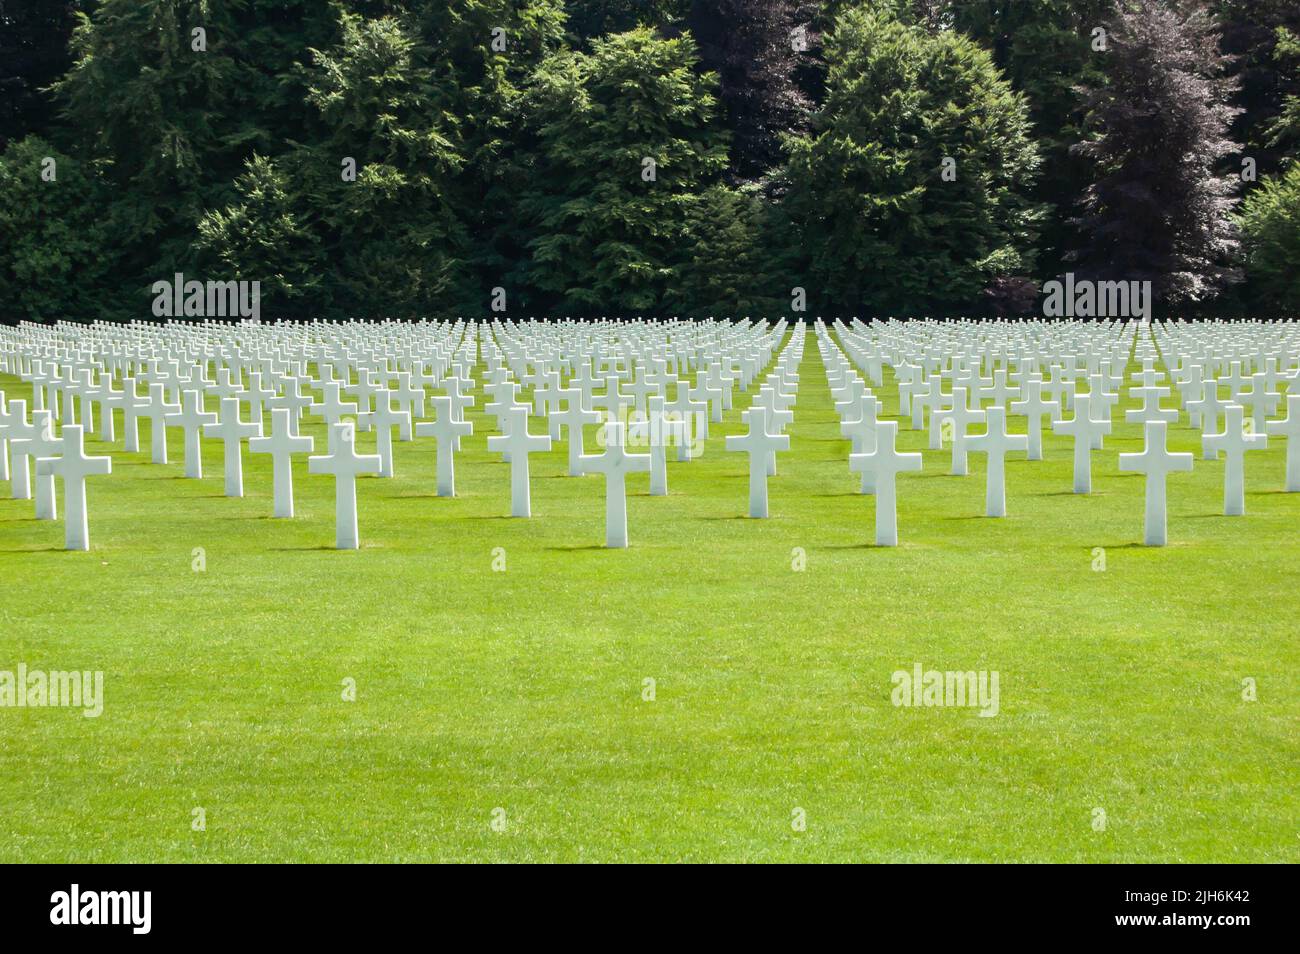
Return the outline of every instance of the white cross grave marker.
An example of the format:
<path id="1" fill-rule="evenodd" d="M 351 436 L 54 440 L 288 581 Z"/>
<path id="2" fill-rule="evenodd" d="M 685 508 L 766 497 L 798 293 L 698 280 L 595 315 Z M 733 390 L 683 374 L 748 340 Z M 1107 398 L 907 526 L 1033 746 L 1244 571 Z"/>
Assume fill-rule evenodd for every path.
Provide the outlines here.
<path id="1" fill-rule="evenodd" d="M 896 498 L 896 475 L 902 471 L 921 471 L 923 463 L 921 453 L 898 453 L 895 446 L 898 426 L 896 421 L 880 421 L 877 425 L 875 448 L 870 452 L 849 455 L 850 469 L 856 472 L 871 472 L 875 491 L 876 545 L 892 547 L 898 545 Z"/>
<path id="2" fill-rule="evenodd" d="M 1145 449 L 1139 453 L 1124 453 L 1119 455 L 1119 470 L 1146 474 L 1145 502 L 1145 544 L 1149 546 L 1164 546 L 1167 542 L 1167 521 L 1166 476 L 1173 472 L 1191 472 L 1193 465 L 1193 454 L 1184 452 L 1174 453 L 1167 450 L 1167 421 L 1146 421 L 1145 426 Z"/>
<path id="3" fill-rule="evenodd" d="M 309 456 L 308 461 L 309 474 L 332 475 L 335 479 L 336 501 L 336 549 L 359 549 L 359 543 L 356 488 L 356 477 L 361 474 L 378 473 L 380 468 L 379 455 L 358 455 L 355 451 L 355 425 L 351 422 L 330 424 L 332 434 L 330 451 L 327 455 Z"/>
<path id="4" fill-rule="evenodd" d="M 57 476 L 63 481 L 65 504 L 65 549 L 85 551 L 89 549 L 89 538 L 86 499 L 86 477 L 111 474 L 111 458 L 106 456 L 85 456 L 83 429 L 82 425 L 65 425 L 62 430 L 61 453 L 60 457 L 37 459 L 37 471 L 39 475 Z"/>
<path id="5" fill-rule="evenodd" d="M 436 396 L 431 399 L 435 415 L 435 421 L 415 423 L 415 436 L 420 437 L 432 436 L 436 438 L 436 464 L 437 496 L 455 496 L 454 456 L 458 437 L 473 435 L 473 423 L 465 420 L 457 421 L 453 419 L 453 405 L 450 396 Z"/>
<path id="6" fill-rule="evenodd" d="M 549 451 L 551 444 L 549 435 L 531 435 L 528 431 L 528 407 L 524 405 L 513 405 L 504 412 L 510 428 L 509 434 L 488 436 L 488 450 L 508 454 L 511 467 L 511 485 L 512 517 L 531 517 L 530 497 L 529 455 L 538 452 Z"/>
<path id="7" fill-rule="evenodd" d="M 1006 429 L 1006 410 L 1004 406 L 992 405 L 986 411 L 986 430 L 984 434 L 972 436 L 967 439 L 969 449 L 976 452 L 986 452 L 988 459 L 986 486 L 986 517 L 1006 517 L 1005 488 L 1005 456 L 1010 451 L 1028 451 L 1029 436 L 1009 434 Z"/>
<path id="8" fill-rule="evenodd" d="M 749 428 L 747 434 L 726 436 L 725 441 L 725 450 L 743 452 L 749 454 L 749 515 L 755 518 L 765 518 L 769 517 L 767 480 L 769 455 L 779 450 L 788 450 L 790 446 L 789 435 L 774 435 L 768 432 L 768 408 L 756 405 L 742 413 L 742 418 Z"/>
<path id="9" fill-rule="evenodd" d="M 606 479 L 606 548 L 625 548 L 629 546 L 628 539 L 626 501 L 626 474 L 634 472 L 648 472 L 650 468 L 650 458 L 648 454 L 628 454 L 625 450 L 626 443 L 625 426 L 622 422 L 610 421 L 604 425 L 605 453 L 598 455 L 583 455 L 580 462 L 584 473 L 602 473 Z"/>
<path id="10" fill-rule="evenodd" d="M 314 439 L 309 436 L 294 435 L 293 409 L 286 407 L 272 409 L 272 426 L 270 435 L 251 437 L 248 442 L 250 453 L 265 453 L 271 455 L 273 468 L 274 518 L 292 518 L 294 514 L 294 498 L 291 454 L 296 453 L 311 453 L 314 449 Z"/>
<path id="11" fill-rule="evenodd" d="M 1244 483 L 1244 460 L 1246 450 L 1266 449 L 1268 439 L 1265 434 L 1245 434 L 1244 406 L 1231 403 L 1226 409 L 1224 417 L 1224 431 L 1217 434 L 1203 434 L 1203 447 L 1217 459 L 1219 452 L 1223 452 L 1225 457 L 1224 484 L 1224 516 L 1240 516 L 1245 514 Z"/>
<path id="12" fill-rule="evenodd" d="M 240 419 L 242 403 L 236 396 L 222 398 L 220 423 L 204 425 L 204 436 L 222 439 L 224 447 L 225 494 L 228 497 L 243 497 L 241 442 L 246 438 L 261 437 L 261 425 L 256 422 L 244 422 Z"/>

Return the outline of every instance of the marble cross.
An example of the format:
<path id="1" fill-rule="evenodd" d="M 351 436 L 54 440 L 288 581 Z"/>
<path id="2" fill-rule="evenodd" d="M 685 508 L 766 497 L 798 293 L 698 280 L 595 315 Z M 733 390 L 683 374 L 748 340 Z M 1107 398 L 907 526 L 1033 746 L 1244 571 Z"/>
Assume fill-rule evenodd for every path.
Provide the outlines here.
<path id="1" fill-rule="evenodd" d="M 1026 417 L 1028 422 L 1028 441 L 1027 460 L 1038 461 L 1043 460 L 1042 439 L 1042 418 L 1044 414 L 1048 415 L 1049 424 L 1054 424 L 1060 414 L 1060 406 L 1058 402 L 1046 401 L 1041 396 L 1042 381 L 1037 377 L 1027 380 L 1023 387 L 1024 396 L 1022 400 L 1014 401 L 1010 404 L 1010 409 L 1013 414 Z"/>
<path id="2" fill-rule="evenodd" d="M 570 476 L 580 476 L 582 472 L 580 461 L 584 454 L 584 441 L 583 426 L 601 423 L 601 416 L 599 412 L 583 408 L 583 392 L 577 388 L 566 388 L 558 392 L 565 403 L 565 409 L 552 413 L 551 420 L 556 421 L 564 428 L 567 434 L 568 456 L 568 472 Z"/>
<path id="3" fill-rule="evenodd" d="M 749 516 L 756 518 L 765 518 L 769 517 L 767 480 L 768 470 L 768 456 L 778 451 L 790 450 L 790 436 L 770 434 L 768 430 L 768 408 L 756 405 L 742 413 L 742 419 L 749 427 L 747 434 L 726 436 L 725 441 L 726 450 L 747 453 L 749 458 Z"/>
<path id="4" fill-rule="evenodd" d="M 1167 421 L 1146 421 L 1145 426 L 1145 449 L 1139 453 L 1124 453 L 1119 455 L 1119 467 L 1121 471 L 1143 473 L 1146 477 L 1145 502 L 1145 543 L 1149 546 L 1164 546 L 1167 542 L 1167 521 L 1166 476 L 1173 472 L 1191 472 L 1193 465 L 1193 454 L 1184 452 L 1174 453 L 1167 450 Z"/>
<path id="5" fill-rule="evenodd" d="M 32 411 L 33 432 L 27 437 L 13 440 L 13 444 L 17 452 L 31 459 L 34 467 L 44 458 L 57 456 L 62 446 L 55 434 L 53 412 L 50 408 Z M 54 479 L 51 474 L 43 474 L 35 467 L 35 519 L 40 520 L 57 520 L 57 502 Z"/>
<path id="6" fill-rule="evenodd" d="M 437 496 L 455 496 L 454 455 L 459 437 L 473 435 L 473 423 L 465 420 L 454 421 L 452 399 L 448 396 L 435 396 L 431 398 L 435 421 L 417 423 L 414 428 L 416 437 L 436 437 L 436 464 Z"/>
<path id="7" fill-rule="evenodd" d="M 332 436 L 329 442 L 330 450 L 327 455 L 309 456 L 308 461 L 309 474 L 332 475 L 335 480 L 336 512 L 336 549 L 353 550 L 359 548 L 359 539 L 356 488 L 356 476 L 363 474 L 378 474 L 380 467 L 379 455 L 358 455 L 355 450 L 355 427 L 352 421 L 330 424 Z"/>
<path id="8" fill-rule="evenodd" d="M 1288 394 L 1287 399 L 1287 416 L 1279 420 L 1267 422 L 1265 431 L 1270 435 L 1286 437 L 1287 447 L 1286 453 L 1285 488 L 1286 492 L 1300 492 L 1300 394 Z"/>
<path id="9" fill-rule="evenodd" d="M 953 387 L 953 408 L 941 412 L 946 420 L 952 421 L 952 438 L 951 475 L 964 476 L 968 474 L 967 453 L 967 431 L 970 424 L 984 421 L 985 411 L 972 409 L 967 406 L 967 389 L 962 387 Z"/>
<path id="10" fill-rule="evenodd" d="M 408 410 L 393 408 L 391 398 L 392 392 L 386 389 L 378 389 L 373 393 L 375 410 L 361 414 L 362 420 L 377 429 L 377 452 L 381 460 L 380 476 L 390 478 L 394 476 L 392 430 L 395 425 L 404 430 L 411 426 L 411 416 Z"/>
<path id="11" fill-rule="evenodd" d="M 896 449 L 897 421 L 880 421 L 877 426 L 875 448 L 869 452 L 850 455 L 849 462 L 851 471 L 872 473 L 875 491 L 876 545 L 893 547 L 898 545 L 896 498 L 896 475 L 902 471 L 921 471 L 923 463 L 921 453 L 899 453 Z"/>
<path id="12" fill-rule="evenodd" d="M 1074 479 L 1073 492 L 1077 494 L 1089 494 L 1091 490 L 1091 452 L 1096 440 L 1111 432 L 1111 422 L 1093 419 L 1091 415 L 1092 393 L 1083 393 L 1074 398 L 1074 419 L 1067 421 L 1063 420 L 1053 423 L 1053 432 L 1074 437 Z"/>
<path id="13" fill-rule="evenodd" d="M 1006 408 L 995 404 L 986 410 L 986 430 L 984 434 L 967 437 L 968 450 L 986 453 L 988 458 L 986 486 L 986 517 L 1006 517 L 1005 489 L 1005 455 L 1011 451 L 1028 451 L 1029 436 L 1009 434 L 1006 429 Z"/>
<path id="14" fill-rule="evenodd" d="M 628 539 L 626 499 L 626 475 L 635 472 L 648 472 L 650 468 L 650 458 L 648 454 L 629 454 L 625 452 L 626 442 L 625 425 L 618 421 L 609 421 L 604 426 L 605 449 L 602 455 L 583 455 L 580 462 L 584 473 L 599 473 L 604 475 L 606 480 L 606 548 L 625 548 L 629 546 Z"/>
<path id="15" fill-rule="evenodd" d="M 225 493 L 226 497 L 243 497 L 242 464 L 242 440 L 261 436 L 261 425 L 255 421 L 243 422 L 240 418 L 242 405 L 239 396 L 230 396 L 222 399 L 220 422 L 215 424 L 209 423 L 204 425 L 205 436 L 222 440 L 224 449 Z"/>
<path id="16" fill-rule="evenodd" d="M 42 458 L 37 461 L 38 475 L 57 477 L 63 481 L 65 504 L 65 550 L 89 550 L 89 539 L 86 492 L 86 480 L 88 476 L 111 474 L 111 458 L 106 456 L 87 456 L 84 451 L 83 425 L 66 425 L 62 428 L 61 455 L 55 458 Z"/>
<path id="17" fill-rule="evenodd" d="M 160 382 L 152 382 L 149 386 L 149 395 L 146 414 L 151 423 L 151 462 L 155 464 L 168 464 L 168 452 L 166 430 L 166 417 L 179 411 L 179 405 L 167 403 L 164 384 Z"/>
<path id="18" fill-rule="evenodd" d="M 292 464 L 292 454 L 297 453 L 311 453 L 314 449 L 314 439 L 309 436 L 294 435 L 294 410 L 288 407 L 272 408 L 272 426 L 270 436 L 251 436 L 248 442 L 250 455 L 264 453 L 271 455 L 273 470 L 274 518 L 292 518 L 294 514 L 294 498 Z"/>
<path id="19" fill-rule="evenodd" d="M 24 449 L 24 442 L 37 435 L 38 429 L 36 424 L 28 420 L 27 411 L 27 402 L 21 398 L 8 401 L 8 414 L 4 423 L 0 425 L 9 444 L 8 462 L 10 466 L 11 497 L 16 500 L 31 500 L 31 491 L 29 475 L 29 455 Z M 0 440 L 0 453 L 3 453 L 2 447 L 4 442 Z"/>
<path id="20" fill-rule="evenodd" d="M 531 517 L 530 494 L 529 455 L 550 450 L 551 444 L 549 435 L 533 435 L 528 432 L 528 407 L 524 405 L 514 405 L 505 411 L 510 433 L 489 436 L 487 443 L 490 451 L 510 454 L 512 517 Z"/>
<path id="21" fill-rule="evenodd" d="M 181 405 L 177 410 L 167 415 L 165 420 L 168 425 L 182 428 L 184 436 L 184 474 L 186 478 L 199 479 L 203 477 L 201 450 L 202 429 L 207 426 L 215 425 L 218 421 L 218 415 L 204 411 L 203 391 L 188 389 L 181 392 Z"/>
<path id="22" fill-rule="evenodd" d="M 1215 460 L 1221 451 L 1225 458 L 1224 483 L 1224 516 L 1240 516 L 1245 514 L 1244 481 L 1244 460 L 1246 451 L 1267 448 L 1268 437 L 1264 434 L 1247 434 L 1245 430 L 1244 407 L 1237 404 L 1231 404 L 1226 408 L 1224 420 L 1224 431 L 1217 434 L 1203 434 L 1203 448 L 1212 453 Z"/>

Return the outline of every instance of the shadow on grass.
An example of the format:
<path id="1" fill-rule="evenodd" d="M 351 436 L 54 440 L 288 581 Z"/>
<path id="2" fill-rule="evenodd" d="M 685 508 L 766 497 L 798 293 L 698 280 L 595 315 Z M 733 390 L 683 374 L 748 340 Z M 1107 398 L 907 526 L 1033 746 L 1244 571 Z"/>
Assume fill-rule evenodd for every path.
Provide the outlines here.
<path id="1" fill-rule="evenodd" d="M 555 552 L 567 552 L 596 551 L 610 549 L 601 544 L 587 544 L 583 545 L 565 545 L 549 546 L 542 548 L 546 551 Z"/>
<path id="2" fill-rule="evenodd" d="M 899 549 L 899 547 L 882 546 L 873 542 L 863 542 L 865 543 L 842 544 L 831 544 L 819 546 L 811 548 L 815 551 L 842 551 L 865 550 L 880 550 L 885 551 Z"/>

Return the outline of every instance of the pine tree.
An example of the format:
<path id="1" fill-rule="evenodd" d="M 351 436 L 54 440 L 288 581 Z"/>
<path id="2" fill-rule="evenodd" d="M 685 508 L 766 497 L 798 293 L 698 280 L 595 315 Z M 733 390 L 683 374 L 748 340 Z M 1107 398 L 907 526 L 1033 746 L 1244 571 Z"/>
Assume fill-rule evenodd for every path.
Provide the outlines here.
<path id="1" fill-rule="evenodd" d="M 1085 102 L 1079 88 L 1102 83 L 1105 54 L 1096 48 L 1101 38 L 1093 34 L 1113 9 L 1115 0 L 1027 0 L 1023 2 L 945 2 L 947 14 L 933 14 L 970 36 L 991 52 L 994 61 L 1015 89 L 1023 93 L 1029 105 L 1034 137 L 1042 153 L 1044 168 L 1052 171 L 1038 180 L 1032 198 L 1046 204 L 1051 213 L 1045 218 L 1039 245 L 1039 267 L 1055 270 L 1072 237 L 1067 221 L 1077 197 L 1090 182 L 1088 163 L 1070 154 L 1070 147 L 1081 138 Z"/>
<path id="2" fill-rule="evenodd" d="M 50 321 L 115 317 L 104 310 L 105 298 L 116 271 L 116 258 L 108 224 L 110 195 L 100 163 L 73 158 L 36 136 L 13 142 L 0 156 L 0 320 Z"/>
<path id="3" fill-rule="evenodd" d="M 700 191 L 727 164 L 724 138 L 714 124 L 716 79 L 696 72 L 696 49 L 691 38 L 662 39 L 645 27 L 595 41 L 591 53 L 565 51 L 546 60 L 535 77 L 531 108 L 542 150 L 529 193 L 521 205 L 533 225 L 531 283 L 547 300 L 582 313 L 655 312 L 668 299 L 689 248 L 690 211 L 700 200 Z"/>
<path id="4" fill-rule="evenodd" d="M 1238 110 L 1228 104 L 1236 83 L 1226 77 L 1214 21 L 1199 4 L 1175 7 L 1153 0 L 1138 0 L 1118 10 L 1109 30 L 1109 83 L 1092 91 L 1089 100 L 1089 138 L 1075 147 L 1078 154 L 1094 162 L 1098 178 L 1084 193 L 1078 223 L 1086 244 L 1070 257 L 1082 277 L 1102 280 L 1151 281 L 1157 299 L 1173 305 L 1207 300 L 1236 277 L 1228 263 L 1238 247 L 1232 213 L 1236 180 L 1217 172 L 1218 165 L 1240 147 L 1228 138 L 1228 129 Z"/>
<path id="5" fill-rule="evenodd" d="M 0 0 L 0 152 L 10 143 L 29 134 L 49 136 L 55 123 L 55 106 L 45 88 L 60 77 L 71 64 L 68 44 L 79 10 L 86 5 L 76 0 L 52 0 L 16 2 Z"/>
<path id="6" fill-rule="evenodd" d="M 1250 303 L 1256 307 L 1279 310 L 1282 317 L 1300 317 L 1300 162 L 1292 162 L 1285 172 L 1266 179 L 1244 201 L 1240 220 L 1244 241 Z"/>
<path id="7" fill-rule="evenodd" d="M 988 53 L 960 34 L 905 24 L 887 13 L 851 8 L 841 15 L 827 41 L 828 83 L 825 103 L 813 120 L 813 134 L 793 141 L 790 168 L 791 209 L 811 258 L 810 302 L 819 291 L 824 307 L 906 309 L 978 304 L 983 289 L 996 278 L 1027 271 L 1037 212 L 1023 195 L 1036 176 L 1039 156 L 1029 134 L 1026 103 L 1000 76 Z"/>
<path id="8" fill-rule="evenodd" d="M 279 317 L 308 318 L 330 313 L 328 266 L 321 249 L 321 235 L 305 220 L 304 205 L 285 171 L 270 159 L 255 155 L 235 184 L 239 201 L 225 208 L 208 212 L 198 223 L 199 247 L 207 253 L 205 263 L 219 269 L 225 280 L 259 280 L 264 312 Z"/>

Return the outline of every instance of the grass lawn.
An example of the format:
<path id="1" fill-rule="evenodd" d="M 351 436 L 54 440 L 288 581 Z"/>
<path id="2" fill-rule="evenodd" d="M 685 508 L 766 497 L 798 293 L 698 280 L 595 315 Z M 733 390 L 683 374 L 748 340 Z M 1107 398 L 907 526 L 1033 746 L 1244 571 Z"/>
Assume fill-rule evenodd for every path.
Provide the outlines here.
<path id="1" fill-rule="evenodd" d="M 1007 520 L 984 519 L 984 455 L 971 454 L 971 477 L 947 477 L 949 453 L 925 451 L 924 472 L 899 476 L 899 549 L 873 547 L 873 498 L 858 495 L 812 333 L 807 336 L 789 454 L 780 454 L 768 521 L 747 519 L 747 457 L 722 452 L 722 435 L 741 432 L 742 394 L 697 461 L 669 466 L 670 497 L 649 497 L 647 474 L 629 477 L 629 550 L 603 550 L 604 479 L 566 477 L 566 445 L 532 458 L 532 519 L 509 519 L 509 466 L 486 452 L 482 395 L 457 465 L 457 499 L 434 497 L 434 440 L 395 444 L 397 478 L 359 481 L 361 551 L 334 552 L 333 482 L 295 463 L 297 518 L 271 520 L 270 458 L 245 456 L 245 499 L 223 497 L 220 443 L 204 441 L 205 479 L 182 480 L 180 430 L 170 431 L 171 465 L 148 464 L 149 422 L 141 421 L 141 455 L 90 442 L 88 452 L 113 455 L 113 474 L 89 482 L 90 553 L 63 552 L 63 523 L 35 522 L 31 502 L 0 499 L 0 668 L 104 670 L 105 712 L 94 720 L 69 709 L 0 709 L 0 861 L 879 861 L 1298 862 L 1300 770 L 1300 494 L 1283 494 L 1284 441 L 1247 457 L 1247 517 L 1221 517 L 1223 463 L 1199 460 L 1199 433 L 1182 423 L 1170 430 L 1170 449 L 1198 451 L 1194 472 L 1169 477 L 1169 547 L 1142 548 L 1143 477 L 1118 473 L 1117 453 L 1142 448 L 1139 426 L 1120 424 L 1093 458 L 1094 494 L 1071 495 L 1071 440 L 1045 435 L 1045 462 L 1007 458 Z M 1000 672 L 1000 713 L 891 705 L 892 672 L 925 668 Z M 0 375 L 0 391 L 30 400 L 30 387 Z M 902 428 L 900 447 L 922 451 L 926 435 Z M 1257 680 L 1258 702 L 1241 698 L 1245 678 Z M 203 808 L 207 830 L 191 830 L 194 809 Z M 195 547 L 205 550 L 206 571 L 192 570 Z M 506 572 L 493 571 L 494 548 L 504 549 Z M 794 547 L 806 553 L 806 570 L 792 570 Z M 342 699 L 344 679 L 355 679 L 356 701 Z M 896 415 L 894 389 L 877 392 Z"/>

